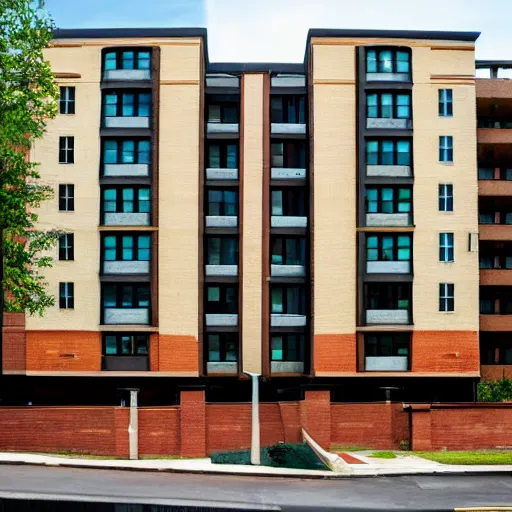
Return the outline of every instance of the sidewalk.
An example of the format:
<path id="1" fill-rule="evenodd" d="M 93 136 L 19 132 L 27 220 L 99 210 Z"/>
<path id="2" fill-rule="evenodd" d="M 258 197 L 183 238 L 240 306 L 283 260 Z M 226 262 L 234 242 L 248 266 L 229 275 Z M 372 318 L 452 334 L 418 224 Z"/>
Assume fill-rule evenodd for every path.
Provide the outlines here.
<path id="1" fill-rule="evenodd" d="M 65 456 L 23 453 L 0 452 L 0 464 L 21 464 L 103 469 L 142 471 L 154 471 L 188 473 L 221 474 L 228 474 L 244 476 L 268 476 L 292 478 L 309 478 L 332 479 L 351 477 L 362 477 L 439 474 L 473 474 L 512 473 L 512 465 L 447 465 L 427 460 L 411 455 L 398 455 L 396 459 L 375 459 L 367 456 L 372 452 L 351 452 L 352 455 L 362 460 L 366 464 L 345 464 L 343 472 L 305 470 L 259 466 L 228 465 L 212 464 L 210 459 L 183 459 L 169 460 L 161 459 L 132 461 L 128 460 L 109 460 L 76 458 Z"/>

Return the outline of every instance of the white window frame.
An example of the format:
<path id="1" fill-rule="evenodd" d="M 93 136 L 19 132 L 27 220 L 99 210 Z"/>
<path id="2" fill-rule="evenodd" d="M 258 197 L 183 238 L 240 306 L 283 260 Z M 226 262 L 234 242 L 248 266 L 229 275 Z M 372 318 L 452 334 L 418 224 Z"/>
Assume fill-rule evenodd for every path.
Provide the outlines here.
<path id="1" fill-rule="evenodd" d="M 454 233 L 450 232 L 444 232 L 439 234 L 439 250 L 440 262 L 454 262 Z M 453 257 L 450 260 L 450 250 Z"/>
<path id="2" fill-rule="evenodd" d="M 439 117 L 453 117 L 453 89 L 439 89 L 439 93 L 438 100 L 439 106 L 442 107 L 439 112 Z M 451 113 L 449 113 L 448 108 L 449 105 L 451 105 Z"/>
<path id="3" fill-rule="evenodd" d="M 454 312 L 455 305 L 454 290 L 454 283 L 440 283 L 439 290 L 439 312 Z M 453 301 L 453 309 L 448 309 L 449 301 L 451 298 Z M 451 286 L 451 291 L 449 290 Z"/>
<path id="4" fill-rule="evenodd" d="M 439 136 L 439 161 L 443 163 L 453 163 L 453 136 Z M 451 150 L 451 159 L 449 159 L 449 153 Z"/>
<path id="5" fill-rule="evenodd" d="M 453 212 L 453 184 L 439 184 L 438 190 L 439 194 L 440 206 L 444 207 L 439 207 L 439 211 L 446 212 Z M 452 208 L 450 211 L 447 207 L 449 198 L 452 200 Z M 449 192 L 449 188 L 451 188 L 451 193 Z M 439 191 L 440 186 L 443 188 Z"/>
<path id="6" fill-rule="evenodd" d="M 75 87 L 69 86 L 61 86 L 60 91 L 64 92 L 64 95 L 60 95 L 59 103 L 59 113 L 65 115 L 72 115 L 76 112 L 69 112 L 71 103 L 75 106 L 75 98 L 71 99 L 70 98 L 70 91 L 71 89 L 75 90 L 75 96 L 76 98 L 76 92 Z M 60 107 L 62 103 L 64 106 L 64 110 L 62 113 Z"/>

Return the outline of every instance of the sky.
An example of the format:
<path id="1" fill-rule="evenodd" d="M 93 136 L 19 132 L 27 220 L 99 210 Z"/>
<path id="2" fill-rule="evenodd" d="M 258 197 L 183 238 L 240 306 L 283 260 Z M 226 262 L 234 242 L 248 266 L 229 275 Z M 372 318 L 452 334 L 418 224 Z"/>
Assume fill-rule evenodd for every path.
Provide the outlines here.
<path id="1" fill-rule="evenodd" d="M 59 28 L 152 27 L 207 27 L 210 62 L 301 62 L 304 56 L 308 28 L 400 29 L 478 31 L 482 33 L 477 42 L 476 57 L 480 59 L 512 60 L 512 0 L 46 0 L 47 7 Z"/>

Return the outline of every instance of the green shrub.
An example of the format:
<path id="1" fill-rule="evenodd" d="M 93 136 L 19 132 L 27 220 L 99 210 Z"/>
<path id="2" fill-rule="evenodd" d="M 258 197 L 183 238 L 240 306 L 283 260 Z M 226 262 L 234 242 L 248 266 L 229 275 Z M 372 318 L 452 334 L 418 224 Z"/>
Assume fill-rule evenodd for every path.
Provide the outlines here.
<path id="1" fill-rule="evenodd" d="M 410 449 L 409 442 L 408 440 L 402 440 L 401 442 L 400 440 L 399 449 L 402 451 L 407 451 Z"/>
<path id="2" fill-rule="evenodd" d="M 477 398 L 479 402 L 493 402 L 512 401 L 512 379 L 503 378 L 502 380 L 496 381 L 482 382 L 477 385 Z"/>
<path id="3" fill-rule="evenodd" d="M 392 452 L 388 451 L 378 451 L 371 454 L 370 457 L 374 458 L 385 459 L 395 459 L 396 455 Z"/>
<path id="4" fill-rule="evenodd" d="M 265 466 L 288 468 L 303 469 L 324 470 L 328 469 L 320 460 L 307 444 L 281 443 L 280 443 L 261 449 L 261 464 Z M 235 464 L 250 465 L 250 450 L 237 450 L 239 451 L 219 452 L 211 454 L 211 462 L 218 464 Z"/>

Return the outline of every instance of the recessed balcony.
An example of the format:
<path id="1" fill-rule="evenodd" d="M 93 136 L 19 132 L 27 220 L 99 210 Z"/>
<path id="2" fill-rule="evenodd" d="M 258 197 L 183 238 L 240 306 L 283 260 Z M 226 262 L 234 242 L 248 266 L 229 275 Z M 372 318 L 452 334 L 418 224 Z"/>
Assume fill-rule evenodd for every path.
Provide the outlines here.
<path id="1" fill-rule="evenodd" d="M 406 325 L 410 323 L 410 318 L 409 311 L 404 309 L 366 309 L 366 323 L 374 325 L 383 324 L 389 324 Z"/>
<path id="2" fill-rule="evenodd" d="M 479 237 L 480 241 L 508 241 L 512 240 L 512 224 L 479 224 Z"/>
<path id="3" fill-rule="evenodd" d="M 379 356 L 377 357 L 365 357 L 365 371 L 375 371 L 379 372 L 390 371 L 408 371 L 408 356 Z"/>
<path id="4" fill-rule="evenodd" d="M 151 80 L 151 74 L 150 69 L 112 69 L 110 70 L 105 70 L 103 73 L 103 80 L 106 81 L 112 80 L 113 81 L 132 81 Z"/>
<path id="5" fill-rule="evenodd" d="M 105 128 L 150 128 L 150 117 L 140 116 L 117 116 L 115 117 L 104 117 L 104 124 Z"/>
<path id="6" fill-rule="evenodd" d="M 137 324 L 145 325 L 149 324 L 149 308 L 104 308 L 104 324 L 108 325 L 113 324 L 138 325 Z"/>
<path id="7" fill-rule="evenodd" d="M 411 167 L 406 165 L 367 165 L 366 172 L 368 177 L 412 177 L 412 172 Z"/>
<path id="8" fill-rule="evenodd" d="M 133 274 L 150 274 L 150 261 L 135 261 L 105 261 L 103 264 L 103 273 L 106 274 L 120 275 Z"/>
<path id="9" fill-rule="evenodd" d="M 109 226 L 146 226 L 150 225 L 150 213 L 130 213 L 104 212 L 104 225 Z"/>
<path id="10" fill-rule="evenodd" d="M 287 314 L 276 314 L 272 313 L 271 316 L 271 327 L 301 327 L 306 326 L 307 321 L 307 317 L 305 315 Z"/>
<path id="11" fill-rule="evenodd" d="M 105 164 L 104 166 L 103 175 L 106 177 L 145 177 L 149 176 L 149 164 Z"/>
<path id="12" fill-rule="evenodd" d="M 371 227 L 404 227 L 412 225 L 412 221 L 410 213 L 366 213 L 366 226 Z"/>
<path id="13" fill-rule="evenodd" d="M 271 228 L 306 228 L 308 224 L 307 217 L 289 216 L 271 216 Z"/>

